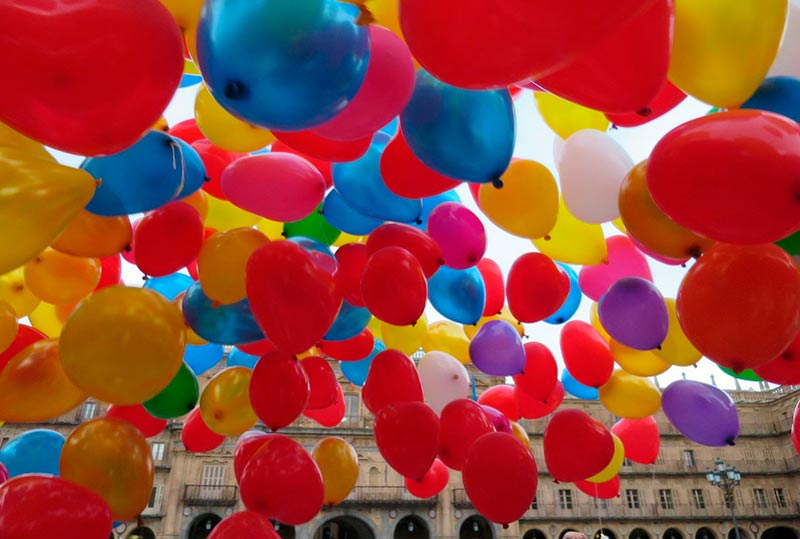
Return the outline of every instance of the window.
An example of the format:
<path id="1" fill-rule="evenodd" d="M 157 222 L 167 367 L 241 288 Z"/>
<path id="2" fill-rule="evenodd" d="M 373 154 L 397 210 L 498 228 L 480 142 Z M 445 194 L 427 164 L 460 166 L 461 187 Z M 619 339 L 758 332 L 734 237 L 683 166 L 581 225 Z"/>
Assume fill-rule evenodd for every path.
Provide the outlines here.
<path id="1" fill-rule="evenodd" d="M 571 489 L 559 489 L 558 493 L 559 495 L 559 505 L 561 509 L 567 509 L 571 510 L 573 508 L 572 497 L 572 493 Z"/>
<path id="2" fill-rule="evenodd" d="M 206 464 L 203 468 L 200 491 L 200 497 L 204 499 L 220 499 L 222 492 L 222 487 L 224 479 L 225 466 L 221 464 Z"/>
<path id="3" fill-rule="evenodd" d="M 0 441 L 0 448 L 4 447 L 10 440 L 10 438 L 8 437 L 3 437 Z"/>
<path id="4" fill-rule="evenodd" d="M 755 505 L 760 508 L 766 508 L 768 505 L 766 495 L 764 489 L 756 488 L 758 489 L 753 489 L 753 497 Z"/>
<path id="5" fill-rule="evenodd" d="M 694 507 L 698 509 L 705 509 L 704 491 L 701 489 L 692 489 L 692 499 Z"/>
<path id="6" fill-rule="evenodd" d="M 628 508 L 632 509 L 636 509 L 640 508 L 640 504 L 639 491 L 636 489 L 626 489 L 626 503 Z"/>
<path id="7" fill-rule="evenodd" d="M 622 467 L 630 468 L 632 466 L 632 462 L 629 458 L 625 457 L 623 460 Z"/>
<path id="8" fill-rule="evenodd" d="M 368 486 L 380 486 L 381 479 L 381 475 L 380 470 L 374 466 L 369 469 L 368 480 Z"/>
<path id="9" fill-rule="evenodd" d="M 696 463 L 694 454 L 693 450 L 684 450 L 683 453 L 684 465 L 687 467 L 695 467 Z"/>
<path id="10" fill-rule="evenodd" d="M 764 450 L 764 458 L 766 462 L 770 462 L 771 463 L 775 461 L 772 449 L 766 448 Z"/>
<path id="11" fill-rule="evenodd" d="M 82 409 L 81 416 L 81 420 L 84 421 L 89 420 L 94 418 L 97 410 L 97 403 L 93 402 L 85 402 Z"/>
<path id="12" fill-rule="evenodd" d="M 163 495 L 163 485 L 154 485 L 151 492 L 151 496 L 146 507 L 143 512 L 144 515 L 150 515 L 159 514 L 161 510 L 162 499 Z"/>
<path id="13" fill-rule="evenodd" d="M 757 460 L 755 452 L 751 450 L 744 450 L 743 453 L 745 462 L 756 462 Z"/>
<path id="14" fill-rule="evenodd" d="M 345 402 L 346 408 L 345 415 L 342 422 L 353 423 L 357 423 L 359 416 L 359 399 L 358 395 L 347 394 L 349 395 L 345 395 Z"/>
<path id="15" fill-rule="evenodd" d="M 538 491 L 535 496 L 531 505 L 531 509 L 536 510 L 538 510 Z"/>
<path id="16" fill-rule="evenodd" d="M 776 501 L 778 507 L 783 508 L 787 508 L 787 502 L 783 488 L 775 488 L 774 493 Z"/>
<path id="17" fill-rule="evenodd" d="M 152 457 L 154 461 L 162 461 L 164 456 L 165 447 L 165 443 L 161 442 L 153 442 L 152 447 Z"/>
<path id="18" fill-rule="evenodd" d="M 594 507 L 597 509 L 607 509 L 608 507 L 608 500 L 606 499 L 593 498 L 594 502 Z"/>
<path id="19" fill-rule="evenodd" d="M 663 509 L 674 509 L 674 504 L 673 493 L 671 489 L 658 489 L 660 506 Z"/>

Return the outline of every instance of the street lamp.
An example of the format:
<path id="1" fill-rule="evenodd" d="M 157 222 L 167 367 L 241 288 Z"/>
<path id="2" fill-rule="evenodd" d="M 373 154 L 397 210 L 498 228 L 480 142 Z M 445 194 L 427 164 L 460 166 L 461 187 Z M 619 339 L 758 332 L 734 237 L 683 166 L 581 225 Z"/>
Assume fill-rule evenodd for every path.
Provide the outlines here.
<path id="1" fill-rule="evenodd" d="M 717 456 L 715 463 L 715 469 L 706 470 L 706 479 L 713 485 L 720 488 L 723 492 L 725 501 L 730 509 L 734 528 L 737 539 L 741 539 L 740 532 L 737 523 L 734 508 L 734 500 L 733 495 L 735 487 L 740 484 L 741 479 L 741 475 L 735 467 L 727 465 Z"/>

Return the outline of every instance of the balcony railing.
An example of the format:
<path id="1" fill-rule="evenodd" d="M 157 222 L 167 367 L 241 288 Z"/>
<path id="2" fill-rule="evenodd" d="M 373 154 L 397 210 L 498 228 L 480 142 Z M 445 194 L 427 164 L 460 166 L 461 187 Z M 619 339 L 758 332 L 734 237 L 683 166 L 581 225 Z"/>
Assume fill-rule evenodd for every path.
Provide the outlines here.
<path id="1" fill-rule="evenodd" d="M 374 506 L 436 506 L 438 502 L 438 496 L 430 498 L 424 499 L 417 498 L 408 492 L 405 487 L 399 486 L 356 486 L 350 494 L 339 506 L 369 505 Z"/>
<path id="2" fill-rule="evenodd" d="M 238 487 L 235 485 L 185 485 L 183 500 L 185 504 L 190 505 L 215 506 L 232 506 L 236 504 L 238 499 Z"/>
<path id="3" fill-rule="evenodd" d="M 670 508 L 666 508 L 657 503 L 640 504 L 636 507 L 629 507 L 624 499 L 612 499 L 604 506 L 602 502 L 581 502 L 574 500 L 570 508 L 551 502 L 546 503 L 538 502 L 535 509 L 529 509 L 523 517 L 523 520 L 544 519 L 629 519 L 650 519 L 656 517 L 662 518 L 689 519 L 728 518 L 730 514 L 729 508 L 721 503 L 707 504 L 702 508 L 687 504 L 676 504 Z M 756 507 L 750 504 L 746 507 L 736 507 L 737 516 L 742 518 L 769 517 L 795 517 L 800 509 L 797 504 L 792 503 L 782 507 L 772 504 L 762 507 Z"/>

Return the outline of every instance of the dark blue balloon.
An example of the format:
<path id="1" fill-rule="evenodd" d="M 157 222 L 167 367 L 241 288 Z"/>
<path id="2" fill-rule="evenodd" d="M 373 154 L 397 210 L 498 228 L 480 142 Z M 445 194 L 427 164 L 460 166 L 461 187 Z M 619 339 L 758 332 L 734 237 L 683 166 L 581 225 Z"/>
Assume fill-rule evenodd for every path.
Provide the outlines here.
<path id="1" fill-rule="evenodd" d="M 343 232 L 357 236 L 369 234 L 376 228 L 385 222 L 362 214 L 350 206 L 336 189 L 332 189 L 327 194 L 324 201 L 322 211 L 324 216 L 331 225 Z"/>
<path id="2" fill-rule="evenodd" d="M 45 429 L 37 429 L 24 432 L 6 444 L 0 451 L 0 461 L 4 464 L 12 478 L 26 473 L 40 473 L 58 476 L 60 472 L 60 460 L 61 452 L 66 440 L 64 436 L 54 431 Z"/>
<path id="3" fill-rule="evenodd" d="M 412 98 L 400 116 L 401 129 L 411 150 L 426 165 L 444 175 L 472 182 L 485 183 L 499 178 L 509 165 L 513 152 L 515 140 L 515 121 L 512 100 L 507 89 L 478 91 L 461 89 L 441 82 L 422 69 L 418 69 Z"/>
<path id="4" fill-rule="evenodd" d="M 179 294 L 187 290 L 195 281 L 188 275 L 180 273 L 175 273 L 166 276 L 149 278 L 143 283 L 143 288 L 147 288 L 157 292 L 170 301 L 174 300 Z"/>
<path id="5" fill-rule="evenodd" d="M 421 199 L 422 205 L 421 223 L 414 223 L 413 225 L 422 230 L 427 232 L 427 223 L 431 212 L 438 206 L 446 202 L 454 202 L 461 203 L 461 198 L 455 190 L 451 190 L 434 196 Z"/>
<path id="6" fill-rule="evenodd" d="M 175 199 L 182 199 L 187 197 L 199 190 L 208 179 L 205 174 L 205 166 L 196 150 L 184 141 L 176 137 L 171 137 L 179 144 L 179 159 L 182 160 L 184 167 L 194 170 L 198 170 L 198 168 L 202 168 L 204 174 L 187 174 L 184 178 L 184 184 Z"/>
<path id="7" fill-rule="evenodd" d="M 227 367 L 239 366 L 243 366 L 252 370 L 260 357 L 248 354 L 235 347 L 228 353 L 226 361 Z"/>
<path id="8" fill-rule="evenodd" d="M 93 157 L 85 160 L 80 167 L 100 181 L 94 195 L 85 208 L 92 213 L 104 216 L 117 216 L 134 214 L 155 209 L 183 194 L 184 186 L 202 185 L 207 173 L 199 156 L 192 148 L 163 132 L 151 130 L 135 144 L 119 153 L 103 157 Z"/>
<path id="9" fill-rule="evenodd" d="M 796 122 L 800 122 L 800 79 L 782 76 L 768 78 L 763 81 L 753 96 L 741 105 L 741 109 L 754 109 L 776 113 L 788 117 Z"/>
<path id="10" fill-rule="evenodd" d="M 322 339 L 329 341 L 343 341 L 354 337 L 366 328 L 372 316 L 367 309 L 351 305 L 347 301 L 343 301 L 342 306 L 334 322 Z"/>
<path id="11" fill-rule="evenodd" d="M 204 345 L 186 345 L 183 358 L 186 363 L 197 376 L 201 375 L 209 370 L 220 362 L 224 356 L 224 350 L 222 346 L 218 344 L 209 343 Z"/>
<path id="12" fill-rule="evenodd" d="M 428 285 L 429 299 L 434 309 L 448 319 L 461 324 L 470 325 L 476 324 L 482 316 L 486 298 L 485 284 L 479 270 L 475 266 L 461 271 L 443 266 L 429 279 Z"/>
<path id="13" fill-rule="evenodd" d="M 357 92 L 363 80 L 368 63 L 369 43 L 367 26 L 357 24 L 359 13 L 358 7 L 333 0 L 206 0 L 197 31 L 198 64 L 206 84 L 217 101 L 234 115 L 250 123 L 270 129 L 293 131 L 315 127 L 331 119 L 347 105 Z"/>
<path id="14" fill-rule="evenodd" d="M 574 379 L 567 369 L 563 369 L 561 379 L 562 384 L 565 391 L 575 397 L 584 400 L 599 400 L 599 391 L 595 388 L 584 385 Z"/>
<path id="15" fill-rule="evenodd" d="M 556 325 L 562 324 L 571 319 L 578 309 L 580 305 L 583 296 L 579 286 L 577 273 L 569 266 L 559 262 L 555 263 L 569 276 L 570 287 L 568 295 L 564 302 L 558 310 L 543 321 Z"/>
<path id="16" fill-rule="evenodd" d="M 253 342 L 264 339 L 265 336 L 255 321 L 247 299 L 231 304 L 218 304 L 206 296 L 201 287 L 199 282 L 192 285 L 186 292 L 182 301 L 182 308 L 185 320 L 189 327 L 201 337 L 211 343 L 233 345 Z"/>
<path id="17" fill-rule="evenodd" d="M 383 152 L 390 139 L 385 133 L 378 132 L 374 137 L 371 146 L 361 158 L 351 162 L 333 164 L 332 169 L 333 183 L 346 203 L 361 214 L 383 220 L 405 223 L 411 223 L 420 219 L 422 209 L 420 201 L 400 197 L 389 190 L 382 178 L 380 171 L 380 160 Z"/>
<path id="18" fill-rule="evenodd" d="M 375 356 L 386 349 L 384 343 L 376 338 L 373 349 L 367 358 L 357 361 L 340 362 L 340 367 L 345 378 L 353 384 L 357 386 L 363 386 L 366 380 L 369 369 Z"/>

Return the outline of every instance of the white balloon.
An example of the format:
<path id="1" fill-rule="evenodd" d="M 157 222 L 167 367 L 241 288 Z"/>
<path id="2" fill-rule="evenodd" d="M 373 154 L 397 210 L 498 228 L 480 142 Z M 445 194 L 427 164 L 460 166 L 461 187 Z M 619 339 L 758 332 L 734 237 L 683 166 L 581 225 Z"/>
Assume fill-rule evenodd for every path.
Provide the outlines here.
<path id="1" fill-rule="evenodd" d="M 791 0 L 788 11 L 786 25 L 782 41 L 776 57 L 768 73 L 767 77 L 783 76 L 800 77 L 800 0 Z"/>
<path id="2" fill-rule="evenodd" d="M 450 402 L 457 399 L 469 398 L 471 385 L 468 373 L 464 365 L 452 356 L 446 353 L 438 351 L 427 352 L 419 361 L 418 366 L 419 375 L 423 390 L 425 402 L 439 415 L 444 407 Z"/>
<path id="3" fill-rule="evenodd" d="M 598 130 L 586 129 L 575 132 L 564 143 L 558 165 L 561 188 L 565 205 L 576 218 L 587 223 L 597 224 L 611 221 L 619 217 L 618 200 L 619 188 L 626 175 L 633 167 L 634 163 L 624 148 L 607 134 Z"/>
<path id="4" fill-rule="evenodd" d="M 564 140 L 556 134 L 553 139 L 553 158 L 557 168 L 559 165 L 563 150 L 564 144 Z"/>

